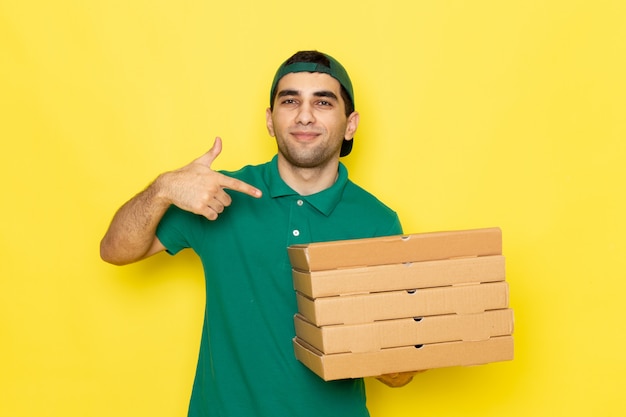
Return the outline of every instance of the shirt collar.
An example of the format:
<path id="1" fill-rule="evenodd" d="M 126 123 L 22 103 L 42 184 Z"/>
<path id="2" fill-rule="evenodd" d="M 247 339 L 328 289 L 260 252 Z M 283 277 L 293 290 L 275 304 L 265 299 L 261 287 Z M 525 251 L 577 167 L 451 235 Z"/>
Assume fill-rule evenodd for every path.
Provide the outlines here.
<path id="1" fill-rule="evenodd" d="M 337 179 L 332 186 L 322 191 L 312 195 L 300 197 L 326 216 L 330 215 L 341 199 L 345 187 L 348 181 L 348 174 L 347 169 L 343 163 L 339 162 Z M 269 197 L 276 198 L 291 196 L 299 196 L 299 194 L 286 184 L 280 176 L 278 169 L 278 158 L 277 155 L 271 160 L 267 171 L 265 180 L 269 190 Z"/>

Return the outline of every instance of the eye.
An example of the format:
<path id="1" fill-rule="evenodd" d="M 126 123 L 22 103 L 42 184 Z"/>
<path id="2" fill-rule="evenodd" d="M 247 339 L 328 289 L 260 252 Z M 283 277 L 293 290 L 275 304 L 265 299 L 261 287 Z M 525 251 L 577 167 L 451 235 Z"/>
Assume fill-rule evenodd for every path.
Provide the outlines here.
<path id="1" fill-rule="evenodd" d="M 299 103 L 297 99 L 295 98 L 283 98 L 280 102 L 280 106 L 289 109 L 297 107 Z"/>
<path id="2" fill-rule="evenodd" d="M 328 101 L 324 100 L 320 100 L 319 102 L 318 100 L 318 104 L 321 106 L 332 106 L 332 103 Z"/>

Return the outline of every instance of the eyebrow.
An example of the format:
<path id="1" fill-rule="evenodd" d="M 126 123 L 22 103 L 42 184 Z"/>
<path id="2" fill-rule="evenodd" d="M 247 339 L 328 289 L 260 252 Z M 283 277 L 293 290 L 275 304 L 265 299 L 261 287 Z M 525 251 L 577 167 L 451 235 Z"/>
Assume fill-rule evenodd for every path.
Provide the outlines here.
<path id="1" fill-rule="evenodd" d="M 327 90 L 322 90 L 320 91 L 316 91 L 313 95 L 316 97 L 320 97 L 331 98 L 338 101 L 338 98 L 336 94 L 331 91 Z M 278 92 L 277 97 L 293 96 L 297 96 L 301 94 L 300 91 L 296 90 L 286 89 L 288 90 L 282 90 Z"/>
<path id="2" fill-rule="evenodd" d="M 278 92 L 277 97 L 294 96 L 300 95 L 298 94 L 300 93 L 296 90 L 282 90 Z"/>
<path id="3" fill-rule="evenodd" d="M 315 92 L 314 95 L 316 97 L 322 97 L 331 98 L 337 101 L 338 101 L 338 97 L 332 91 L 322 90 L 324 91 Z"/>

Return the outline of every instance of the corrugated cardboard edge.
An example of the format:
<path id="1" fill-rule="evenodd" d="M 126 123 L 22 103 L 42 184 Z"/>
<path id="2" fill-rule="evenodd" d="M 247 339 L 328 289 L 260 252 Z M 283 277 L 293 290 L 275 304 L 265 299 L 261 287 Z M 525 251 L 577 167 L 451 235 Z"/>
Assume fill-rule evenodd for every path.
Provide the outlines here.
<path id="1" fill-rule="evenodd" d="M 475 341 L 486 340 L 493 337 L 513 334 L 514 320 L 513 309 L 500 309 L 477 314 L 459 315 L 455 314 L 379 321 L 371 323 L 352 325 L 337 325 L 317 327 L 297 313 L 294 318 L 296 336 L 324 354 L 372 352 L 387 348 L 437 343 L 452 341 Z"/>
<path id="2" fill-rule="evenodd" d="M 323 379 L 327 381 L 341 379 L 379 376 L 384 374 L 413 371 L 456 366 L 470 366 L 512 360 L 514 356 L 514 344 L 512 336 L 500 336 L 481 341 L 455 342 L 449 342 L 426 345 L 419 347 L 405 347 L 386 349 L 375 352 L 325 355 L 297 337 L 293 339 L 294 351 L 297 359 Z"/>
<path id="3" fill-rule="evenodd" d="M 314 299 L 321 297 L 389 291 L 437 287 L 470 283 L 496 282 L 505 280 L 505 257 L 500 255 L 418 262 L 368 267 L 309 272 L 305 271 L 293 270 L 294 289 Z"/>
<path id="4" fill-rule="evenodd" d="M 287 248 L 291 264 L 296 269 L 307 271 L 313 271 L 392 264 L 477 256 L 502 255 L 502 235 L 501 228 L 490 228 L 442 232 L 437 232 L 373 238 L 312 243 L 307 245 L 294 245 Z"/>

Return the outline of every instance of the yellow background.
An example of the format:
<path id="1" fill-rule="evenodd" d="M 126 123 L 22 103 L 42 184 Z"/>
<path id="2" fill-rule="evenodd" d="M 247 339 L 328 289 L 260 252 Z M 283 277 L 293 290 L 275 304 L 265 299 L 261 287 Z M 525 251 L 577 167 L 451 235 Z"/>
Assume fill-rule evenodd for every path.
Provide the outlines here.
<path id="1" fill-rule="evenodd" d="M 181 166 L 208 150 L 215 135 L 224 137 L 224 150 L 214 167 L 231 169 L 268 160 L 276 151 L 263 123 L 270 81 L 278 64 L 298 49 L 319 49 L 337 57 L 351 71 L 362 121 L 353 154 L 345 159 L 353 178 L 398 211 L 407 233 L 495 226 L 502 227 L 512 307 L 516 315 L 516 360 L 477 367 L 432 370 L 418 376 L 408 387 L 392 390 L 373 380 L 366 380 L 372 417 L 433 416 L 625 416 L 624 382 L 626 373 L 624 321 L 626 206 L 624 194 L 626 145 L 626 3 L 619 1 L 383 1 L 361 0 L 301 2 L 285 1 L 50 1 L 0 0 L 0 175 L 2 179 L 0 237 L 0 416 L 184 416 L 192 382 L 204 302 L 201 272 L 194 254 L 164 255 L 122 269 L 99 261 L 98 244 L 115 210 L 161 172 Z"/>

